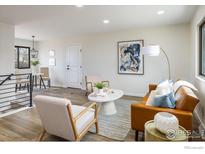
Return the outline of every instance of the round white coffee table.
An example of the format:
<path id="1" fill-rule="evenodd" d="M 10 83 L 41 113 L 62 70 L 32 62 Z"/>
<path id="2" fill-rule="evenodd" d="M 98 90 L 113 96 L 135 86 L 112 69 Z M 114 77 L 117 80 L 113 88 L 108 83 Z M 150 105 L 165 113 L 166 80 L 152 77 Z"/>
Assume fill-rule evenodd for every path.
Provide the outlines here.
<path id="1" fill-rule="evenodd" d="M 122 97 L 123 95 L 123 91 L 121 90 L 112 89 L 112 90 L 107 91 L 105 96 L 100 96 L 96 95 L 96 93 L 94 92 L 88 95 L 88 99 L 91 101 L 98 103 L 98 105 L 101 110 L 103 114 L 108 115 L 112 115 L 116 113 L 117 112 L 116 110 L 115 103 L 114 101 Z"/>

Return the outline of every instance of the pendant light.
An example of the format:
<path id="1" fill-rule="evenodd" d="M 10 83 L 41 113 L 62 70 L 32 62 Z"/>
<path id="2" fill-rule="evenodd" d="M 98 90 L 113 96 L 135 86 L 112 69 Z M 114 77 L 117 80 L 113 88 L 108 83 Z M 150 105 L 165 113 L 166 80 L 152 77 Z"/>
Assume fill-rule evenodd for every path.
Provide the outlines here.
<path id="1" fill-rule="evenodd" d="M 33 46 L 31 50 L 31 58 L 38 58 L 38 49 L 37 51 L 34 47 L 34 42 L 35 36 L 32 36 L 33 44 Z"/>

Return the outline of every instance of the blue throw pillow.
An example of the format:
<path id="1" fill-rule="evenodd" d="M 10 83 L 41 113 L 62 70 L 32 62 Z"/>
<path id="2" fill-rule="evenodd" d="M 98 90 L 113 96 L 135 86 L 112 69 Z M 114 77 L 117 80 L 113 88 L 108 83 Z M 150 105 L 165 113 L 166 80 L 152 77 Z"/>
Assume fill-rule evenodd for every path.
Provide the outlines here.
<path id="1" fill-rule="evenodd" d="M 152 103 L 152 106 L 154 106 L 166 108 L 175 108 L 176 104 L 176 102 L 173 92 L 170 93 L 166 95 L 160 96 L 155 96 Z"/>

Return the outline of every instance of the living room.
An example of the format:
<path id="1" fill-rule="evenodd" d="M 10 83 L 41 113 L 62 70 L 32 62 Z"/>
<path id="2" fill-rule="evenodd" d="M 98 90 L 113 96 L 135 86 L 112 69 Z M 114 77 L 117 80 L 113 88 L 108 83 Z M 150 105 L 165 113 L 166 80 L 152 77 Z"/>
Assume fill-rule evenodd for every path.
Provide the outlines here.
<path id="1" fill-rule="evenodd" d="M 61 141 L 72 141 L 95 142 L 99 141 L 126 142 L 175 141 L 189 143 L 199 142 L 198 146 L 205 141 L 205 93 L 204 76 L 205 72 L 204 45 L 204 23 L 205 6 L 199 5 L 89 5 L 84 3 L 81 5 L 0 5 L 0 101 L 0 141 Z"/>

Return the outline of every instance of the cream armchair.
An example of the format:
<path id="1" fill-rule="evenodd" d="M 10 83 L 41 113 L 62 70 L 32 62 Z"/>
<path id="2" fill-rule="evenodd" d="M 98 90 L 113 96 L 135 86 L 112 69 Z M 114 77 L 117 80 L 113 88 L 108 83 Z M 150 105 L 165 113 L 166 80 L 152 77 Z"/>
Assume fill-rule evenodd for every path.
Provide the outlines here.
<path id="1" fill-rule="evenodd" d="M 34 98 L 34 100 L 35 104 L 44 128 L 44 130 L 40 136 L 38 140 L 41 141 L 43 137 L 46 132 L 50 134 L 58 136 L 68 140 L 74 141 L 78 141 L 82 139 L 82 138 L 95 123 L 96 129 L 96 133 L 98 133 L 98 123 L 97 110 L 96 103 L 92 103 L 90 106 L 86 107 L 76 105 L 72 105 L 71 101 L 67 99 L 63 98 L 59 98 L 48 96 L 39 95 Z"/>

